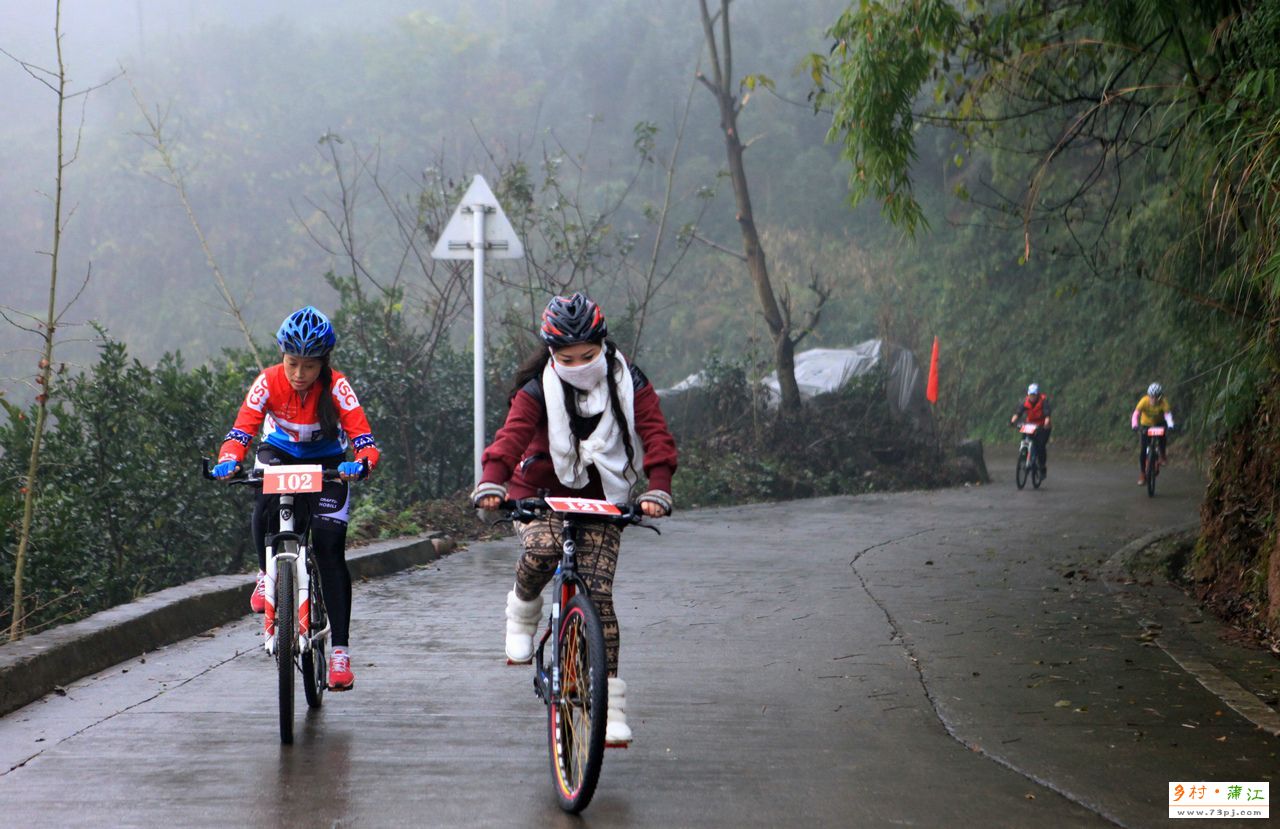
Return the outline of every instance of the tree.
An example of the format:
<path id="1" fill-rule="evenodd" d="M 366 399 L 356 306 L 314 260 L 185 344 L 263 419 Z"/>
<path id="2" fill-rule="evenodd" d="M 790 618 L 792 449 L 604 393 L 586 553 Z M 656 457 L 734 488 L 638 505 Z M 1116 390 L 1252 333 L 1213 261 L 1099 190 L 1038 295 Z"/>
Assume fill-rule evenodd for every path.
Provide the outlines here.
<path id="1" fill-rule="evenodd" d="M 264 368 L 260 353 L 250 331 L 242 309 L 232 292 L 215 257 L 191 204 L 184 175 L 178 165 L 172 148 L 165 138 L 164 129 L 168 114 L 157 107 L 154 112 L 146 107 L 135 86 L 132 90 L 135 102 L 148 127 L 148 133 L 136 133 L 158 156 L 167 174 L 167 179 L 159 179 L 176 191 L 192 228 L 196 235 L 218 290 L 244 339 L 248 351 L 261 373 Z"/>
<path id="2" fill-rule="evenodd" d="M 22 522 L 15 557 L 12 619 L 8 634 L 10 641 L 20 638 L 23 632 L 24 614 L 23 576 L 31 535 L 36 495 L 39 482 L 41 446 L 48 418 L 53 379 L 53 354 L 57 331 L 63 317 L 80 293 L 59 311 L 57 295 L 62 235 L 73 211 L 63 214 L 63 184 L 65 171 L 77 160 L 81 137 L 78 130 L 72 152 L 67 156 L 64 116 L 67 103 L 79 97 L 85 103 L 90 92 L 103 84 L 71 92 L 62 50 L 61 0 L 56 0 L 54 12 L 54 36 L 57 70 L 44 69 L 0 50 L 56 96 L 55 143 L 56 160 L 52 196 L 53 215 L 47 312 L 43 318 L 9 309 L 0 312 L 9 323 L 38 336 L 42 342 L 36 385 L 36 415 L 24 485 Z M 13 320 L 12 316 L 21 316 L 36 327 Z M 92 269 L 87 269 L 82 291 Z M 81 123 L 82 129 L 84 113 L 82 108 Z"/>
<path id="3" fill-rule="evenodd" d="M 963 198 L 979 188 L 988 206 L 1020 222 L 1022 262 L 1033 256 L 1033 231 L 1044 231 L 1052 246 L 1068 246 L 1098 279 L 1113 281 L 1136 275 L 1171 289 L 1182 347 L 1191 350 L 1216 337 L 1215 362 L 1195 376 L 1218 375 L 1210 423 L 1216 433 L 1196 564 L 1197 581 L 1219 581 L 1223 593 L 1254 592 L 1273 631 L 1280 628 L 1280 540 L 1274 526 L 1280 458 L 1270 453 L 1280 385 L 1280 62 L 1280 5 L 1259 0 L 1028 0 L 963 6 L 945 0 L 859 0 L 829 28 L 830 51 L 807 59 L 815 86 L 815 105 L 833 115 L 828 139 L 839 143 L 849 163 L 852 201 L 875 196 L 889 220 L 911 232 L 923 226 L 924 213 L 911 188 L 919 123 L 952 127 L 968 148 L 985 150 L 986 173 L 969 173 L 956 189 Z"/>
<path id="4" fill-rule="evenodd" d="M 336 267 L 327 277 L 343 301 L 334 321 L 352 340 L 340 353 L 344 366 L 368 369 L 359 374 L 364 395 L 375 403 L 377 428 L 392 449 L 387 456 L 395 485 L 404 499 L 442 494 L 440 482 L 452 479 L 443 468 L 452 459 L 440 449 L 442 423 L 438 415 L 432 423 L 427 415 L 445 396 L 436 389 L 424 389 L 448 346 L 449 331 L 467 305 L 467 271 L 464 263 L 431 258 L 429 250 L 451 215 L 451 196 L 440 180 L 443 161 L 430 166 L 404 193 L 395 192 L 380 170 L 380 149 L 363 152 L 353 144 L 343 153 L 346 140 L 331 131 L 320 138 L 319 149 L 333 172 L 337 192 L 326 204 L 310 202 L 311 216 L 298 217 L 312 240 L 332 258 Z M 404 388 L 411 377 L 412 390 Z"/>
<path id="5" fill-rule="evenodd" d="M 1280 156 L 1275 144 L 1276 50 L 1270 37 L 1280 33 L 1280 14 L 1266 3 L 1221 3 L 1214 0 L 1051 0 L 1019 0 L 993 8 L 975 4 L 966 11 L 946 0 L 869 0 L 851 5 L 827 32 L 833 41 L 828 54 L 808 57 L 817 107 L 832 112 L 828 140 L 837 141 L 850 164 L 849 185 L 853 204 L 874 195 L 888 219 L 912 233 L 926 224 L 911 183 L 920 123 L 955 129 L 968 147 L 1031 159 L 1024 178 L 1013 186 L 976 172 L 958 185 L 956 193 L 1018 218 L 1023 228 L 1023 260 L 1032 256 L 1032 229 L 1056 228 L 1096 275 L 1109 278 L 1134 272 L 1172 287 L 1188 300 L 1227 315 L 1245 328 L 1275 318 L 1280 306 L 1256 278 L 1271 255 L 1275 233 L 1258 232 L 1276 219 L 1268 162 Z M 1140 261 L 1118 248 L 1127 219 L 1156 199 L 1186 213 L 1188 234 L 1162 260 Z M 1207 266 L 1178 272 L 1188 257 Z"/>
<path id="6" fill-rule="evenodd" d="M 794 358 L 796 345 L 816 327 L 823 307 L 831 292 L 816 276 L 811 286 L 817 300 L 802 324 L 793 322 L 793 304 L 789 290 L 784 289 L 781 299 L 776 294 L 771 281 L 765 253 L 755 221 L 743 156 L 748 145 L 740 140 L 737 119 L 746 99 L 742 93 L 748 84 L 734 81 L 732 44 L 729 9 L 731 0 L 721 0 L 719 9 L 714 16 L 710 14 L 706 0 L 698 0 L 704 36 L 712 68 L 710 80 L 700 71 L 697 77 L 713 95 L 718 107 L 736 206 L 736 218 L 742 237 L 743 253 L 739 256 L 747 265 L 764 319 L 773 342 L 774 356 L 781 392 L 781 411 L 790 415 L 800 410 L 801 400 L 795 376 Z M 715 33 L 718 21 L 720 34 Z"/>
<path id="7" fill-rule="evenodd" d="M 629 355 L 634 361 L 641 352 L 644 331 L 651 307 L 658 295 L 676 274 L 696 237 L 695 231 L 711 202 L 715 190 L 705 186 L 697 188 L 693 195 L 700 203 L 693 218 L 679 228 L 671 242 L 674 250 L 664 256 L 668 243 L 668 226 L 672 222 L 676 199 L 676 175 L 693 96 L 697 83 L 696 78 L 690 85 L 679 120 L 675 128 L 671 150 L 665 161 L 657 159 L 652 144 L 652 131 L 647 135 L 638 130 L 636 146 L 643 158 L 654 161 L 662 168 L 664 182 L 660 207 L 646 204 L 643 211 L 646 220 L 654 227 L 648 260 L 639 266 L 629 260 L 624 263 L 633 277 L 627 280 L 627 290 L 634 318 Z"/>

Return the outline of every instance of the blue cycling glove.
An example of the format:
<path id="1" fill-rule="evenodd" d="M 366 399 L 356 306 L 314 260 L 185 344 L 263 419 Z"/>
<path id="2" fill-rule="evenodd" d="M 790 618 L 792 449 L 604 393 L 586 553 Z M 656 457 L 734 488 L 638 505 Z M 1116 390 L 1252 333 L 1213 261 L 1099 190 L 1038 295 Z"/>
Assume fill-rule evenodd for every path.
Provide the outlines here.
<path id="1" fill-rule="evenodd" d="M 357 462 L 343 462 L 338 465 L 338 471 L 343 475 L 358 477 L 362 476 L 365 470 L 364 464 Z"/>
<path id="2" fill-rule="evenodd" d="M 211 473 L 214 477 L 220 479 L 229 477 L 235 474 L 239 467 L 238 462 L 230 460 L 221 462 L 214 466 Z"/>

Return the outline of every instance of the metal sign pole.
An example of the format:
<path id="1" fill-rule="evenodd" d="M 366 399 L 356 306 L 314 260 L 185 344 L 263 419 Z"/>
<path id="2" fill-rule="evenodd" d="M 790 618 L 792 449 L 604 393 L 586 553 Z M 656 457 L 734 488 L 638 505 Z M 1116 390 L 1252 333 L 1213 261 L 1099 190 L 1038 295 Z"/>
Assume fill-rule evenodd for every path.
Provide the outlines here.
<path id="1" fill-rule="evenodd" d="M 518 259 L 524 257 L 524 247 L 493 193 L 482 176 L 476 174 L 432 251 L 434 259 L 460 260 L 473 259 L 474 412 L 473 427 L 474 437 L 473 470 L 476 483 L 480 481 L 485 434 L 484 281 L 484 263 L 490 251 L 493 259 Z"/>
<path id="2" fill-rule="evenodd" d="M 485 237 L 485 221 L 486 209 L 484 205 L 478 204 L 470 207 L 473 217 L 473 301 L 474 405 L 473 427 L 474 449 L 473 460 L 474 482 L 478 484 L 481 479 L 481 467 L 485 436 L 484 288 Z"/>

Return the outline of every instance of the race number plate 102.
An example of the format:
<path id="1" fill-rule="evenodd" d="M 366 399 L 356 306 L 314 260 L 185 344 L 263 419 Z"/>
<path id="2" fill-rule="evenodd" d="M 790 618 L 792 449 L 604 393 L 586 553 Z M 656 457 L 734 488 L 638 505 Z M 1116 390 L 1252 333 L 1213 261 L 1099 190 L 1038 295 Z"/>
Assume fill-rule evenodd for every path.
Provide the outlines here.
<path id="1" fill-rule="evenodd" d="M 557 497 L 546 497 L 545 500 L 549 508 L 557 512 L 565 513 L 607 515 L 620 515 L 621 511 L 617 506 L 607 501 L 592 499 Z"/>
<path id="2" fill-rule="evenodd" d="M 263 493 L 268 494 L 284 494 L 318 492 L 323 488 L 323 473 L 321 465 L 290 465 L 269 467 L 263 469 Z"/>

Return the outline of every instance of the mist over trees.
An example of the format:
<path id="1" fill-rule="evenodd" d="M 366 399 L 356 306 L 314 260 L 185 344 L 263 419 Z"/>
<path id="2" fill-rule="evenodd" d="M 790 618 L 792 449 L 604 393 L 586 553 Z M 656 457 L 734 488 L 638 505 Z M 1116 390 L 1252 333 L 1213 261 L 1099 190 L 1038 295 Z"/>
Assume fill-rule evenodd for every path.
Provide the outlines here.
<path id="1" fill-rule="evenodd" d="M 252 14 L 219 17 L 203 6 L 185 21 L 167 3 L 118 3 L 113 13 L 80 20 L 74 5 L 65 12 L 68 48 L 92 42 L 91 58 L 71 51 L 70 69 L 100 74 L 122 64 L 142 101 L 167 113 L 166 135 L 212 249 L 251 322 L 263 332 L 305 298 L 323 305 L 334 296 L 321 277 L 333 264 L 302 228 L 320 219 L 308 205 L 322 202 L 334 189 L 320 138 L 331 133 L 365 150 L 378 148 L 383 182 L 400 193 L 414 189 L 423 169 L 441 165 L 445 182 L 522 159 L 536 179 L 548 158 L 584 167 L 582 199 L 588 207 L 606 205 L 634 166 L 634 126 L 644 120 L 657 126 L 659 152 L 668 146 L 702 47 L 697 9 L 671 1 L 607 7 L 585 2 L 432 4 L 430 14 L 407 3 L 372 4 L 357 19 L 338 4 L 262 4 Z M 83 300 L 82 318 L 98 320 L 147 360 L 177 348 L 199 360 L 241 340 L 212 284 L 180 203 L 168 186 L 158 158 L 136 134 L 148 130 L 124 83 L 95 98 L 86 111 L 83 168 L 69 196 L 77 208 L 73 254 L 93 260 L 96 278 Z M 762 95 L 751 102 L 751 126 L 761 134 L 751 162 L 759 169 L 758 208 L 778 228 L 848 225 L 834 149 L 822 146 L 823 127 L 801 107 Z M 0 270 L 20 276 L 5 289 L 5 304 L 26 308 L 38 297 L 22 274 L 31 272 L 33 243 L 47 222 L 40 169 L 29 161 L 47 153 L 47 143 L 26 106 L 7 121 L 0 156 L 9 221 L 0 228 Z M 807 21 L 764 3 L 736 32 L 743 65 L 790 81 L 798 101 L 805 95 L 794 66 L 839 4 L 816 4 Z M 723 154 L 710 116 L 690 120 L 675 187 L 679 194 L 716 187 Z M 615 238 L 646 232 L 643 207 L 662 196 L 662 172 L 651 164 L 610 231 Z M 730 194 L 704 217 L 708 237 L 734 238 Z M 683 343 L 663 357 L 680 362 L 657 377 L 675 380 L 698 362 Z M 713 259 L 689 267 L 689 273 L 729 266 Z M 105 23 L 101 40 L 76 34 Z M 23 375 L 26 368 L 6 360 L 4 375 Z M 47 40 L 28 45 L 38 57 Z"/>
<path id="2" fill-rule="evenodd" d="M 163 0 L 79 0 L 62 9 L 69 79 L 83 88 L 125 71 L 70 117 L 84 124 L 77 165 L 62 197 L 70 209 L 62 256 L 92 265 L 93 277 L 61 330 L 58 354 L 69 362 L 57 422 L 72 431 L 53 442 L 55 456 L 70 465 L 78 447 L 113 443 L 93 394 L 97 383 L 132 378 L 139 389 L 105 398 L 139 408 L 127 428 L 145 435 L 149 410 L 171 389 L 195 395 L 194 377 L 228 396 L 223 409 L 201 395 L 201 411 L 164 413 L 187 437 L 164 443 L 169 463 L 210 450 L 253 371 L 245 337 L 267 346 L 280 318 L 305 303 L 333 313 L 341 332 L 335 363 L 360 383 L 381 435 L 399 443 L 369 501 L 389 510 L 465 487 L 467 451 L 449 429 L 466 429 L 467 275 L 423 256 L 473 174 L 485 174 L 526 243 L 526 260 L 490 263 L 490 422 L 500 419 L 507 375 L 531 344 L 535 316 L 550 291 L 588 289 L 604 304 L 613 333 L 660 388 L 710 365 L 736 389 L 774 367 L 780 342 L 805 330 L 803 346 L 848 346 L 878 336 L 923 353 L 936 334 L 943 343 L 940 436 L 1002 438 L 1008 411 L 1033 380 L 1053 396 L 1058 441 L 1123 446 L 1132 403 L 1153 378 L 1165 383 L 1196 446 L 1205 446 L 1251 411 L 1222 405 L 1263 388 L 1271 364 L 1259 356 L 1245 375 L 1231 373 L 1241 338 L 1149 268 L 1185 240 L 1179 212 L 1200 194 L 1169 190 L 1171 165 L 1149 164 L 1114 191 L 1125 198 L 1107 236 L 1092 235 L 1086 213 L 1050 209 L 1092 174 L 1088 152 L 1042 176 L 1025 142 L 1052 143 L 1058 113 L 1027 107 L 1019 140 L 979 140 L 951 117 L 913 118 L 912 111 L 955 116 L 988 69 L 956 59 L 951 3 L 733 0 L 732 67 L 715 99 L 694 78 L 714 77 L 700 7 L 685 0 L 475 0 L 212 4 Z M 15 60 L 0 60 L 0 305 L 23 313 L 41 310 L 49 288 L 42 250 L 51 234 L 52 109 Z M 855 75 L 848 89 L 890 96 L 878 167 L 857 154 L 856 137 L 870 134 L 832 92 L 864 7 L 877 10 L 875 42 L 904 50 L 858 68 L 873 73 L 915 48 L 933 56 L 880 88 Z M 0 326 L 0 383 L 10 421 L 0 432 L 0 483 L 13 487 L 40 358 L 11 326 Z M 743 240 L 719 103 L 730 101 L 750 187 L 751 218 L 775 300 L 796 303 L 772 319 L 742 258 Z M 35 4 L 1 0 L 0 48 L 22 60 L 51 64 L 52 12 Z M 1082 14 L 1068 25 L 1108 34 L 1108 3 L 1008 4 L 1007 14 L 1027 9 L 1036 38 L 1055 37 L 1054 15 Z M 126 596 L 163 580 L 125 584 L 103 548 L 94 595 Z M 1186 258 L 1182 285 L 1225 292 L 1214 263 Z M 115 464 L 143 463 L 145 455 L 101 451 L 97 480 L 109 487 Z M 1094 53 L 1078 56 L 1081 79 L 1105 76 L 1106 63 Z M 1014 208 L 1031 180 L 1040 196 L 1030 221 Z M 36 540 L 46 552 L 71 539 L 50 524 Z M 54 516 L 77 485 L 59 468 Z M 1213 55 L 1213 26 L 1192 32 L 1192 45 Z M 1252 46 L 1265 64 L 1268 27 L 1258 23 Z M 16 502 L 0 490 L 0 519 L 8 527 Z M 1254 99 L 1274 98 L 1275 80 L 1259 77 Z M 817 296 L 822 318 L 810 327 L 804 299 Z M 1247 287 L 1272 317 L 1265 283 Z M 1139 23 L 1159 22 L 1158 4 L 1145 3 Z M 160 555 L 152 569 L 171 578 L 178 571 Z M 1274 342 L 1275 325 L 1262 325 L 1257 342 Z M 978 27 L 976 39 L 1020 29 Z M 209 566 L 235 570 L 235 556 Z"/>

